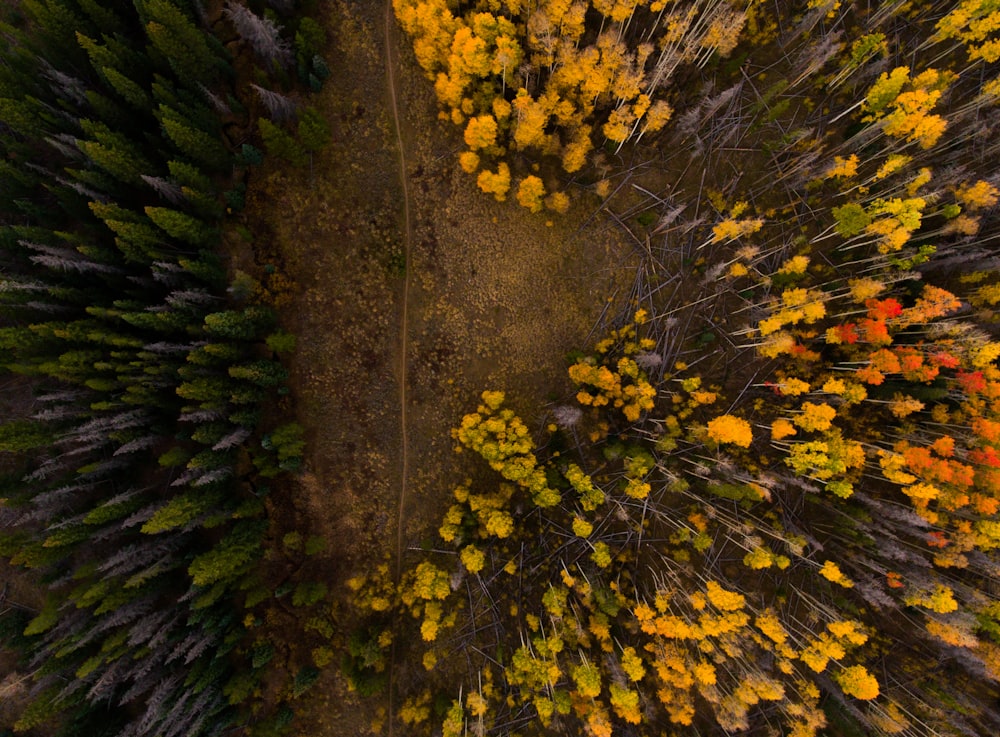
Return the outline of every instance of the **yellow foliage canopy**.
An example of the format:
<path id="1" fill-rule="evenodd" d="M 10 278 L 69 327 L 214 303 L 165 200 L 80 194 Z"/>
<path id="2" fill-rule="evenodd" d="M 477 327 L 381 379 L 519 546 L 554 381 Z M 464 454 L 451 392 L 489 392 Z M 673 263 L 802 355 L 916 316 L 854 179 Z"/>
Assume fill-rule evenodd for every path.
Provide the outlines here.
<path id="1" fill-rule="evenodd" d="M 505 200 L 510 187 L 510 171 L 507 163 L 501 162 L 496 172 L 492 172 L 488 170 L 481 171 L 477 179 L 477 184 L 482 191 L 493 194 L 496 199 L 501 202 Z"/>
<path id="2" fill-rule="evenodd" d="M 750 424 L 744 419 L 728 414 L 715 418 L 708 423 L 708 437 L 719 444 L 733 444 L 747 449 L 752 441 L 752 430 Z"/>
<path id="3" fill-rule="evenodd" d="M 464 134 L 464 140 L 471 150 L 476 150 L 493 146 L 496 142 L 498 128 L 496 120 L 491 115 L 481 115 L 469 119 Z"/>
<path id="4" fill-rule="evenodd" d="M 533 212 L 540 212 L 543 208 L 543 204 L 542 199 L 545 194 L 545 189 L 542 181 L 538 176 L 531 175 L 522 180 L 518 188 L 517 197 L 519 204 Z"/>
<path id="5" fill-rule="evenodd" d="M 863 666 L 857 665 L 846 668 L 833 676 L 841 687 L 845 694 L 863 700 L 870 700 L 876 698 L 880 691 L 877 679 L 868 672 Z"/>
<path id="6" fill-rule="evenodd" d="M 836 409 L 825 403 L 817 404 L 810 402 L 804 402 L 801 406 L 802 413 L 797 415 L 793 418 L 794 424 L 806 431 L 824 431 L 829 429 L 836 414 Z"/>
<path id="7" fill-rule="evenodd" d="M 845 588 L 851 588 L 854 584 L 840 569 L 836 562 L 828 560 L 824 563 L 819 572 L 826 579 Z"/>

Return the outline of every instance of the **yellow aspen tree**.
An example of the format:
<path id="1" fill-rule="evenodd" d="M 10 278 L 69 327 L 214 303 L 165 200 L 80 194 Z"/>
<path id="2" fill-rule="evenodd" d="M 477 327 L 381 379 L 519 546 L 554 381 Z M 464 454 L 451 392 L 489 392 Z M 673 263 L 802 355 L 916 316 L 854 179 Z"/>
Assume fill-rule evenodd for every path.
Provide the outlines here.
<path id="1" fill-rule="evenodd" d="M 874 176 L 874 180 L 878 181 L 883 179 L 898 171 L 904 167 L 912 160 L 912 157 L 898 154 L 893 154 L 888 156 L 886 160 L 879 168 Z"/>
<path id="2" fill-rule="evenodd" d="M 910 77 L 910 67 L 903 66 L 894 68 L 891 72 L 881 74 L 878 80 L 867 92 L 862 110 L 866 112 L 866 120 L 874 120 L 881 116 L 887 110 L 909 81 Z"/>
<path id="3" fill-rule="evenodd" d="M 958 604 L 954 597 L 953 592 L 949 587 L 942 584 L 936 584 L 932 590 L 921 590 L 908 595 L 903 599 L 907 606 L 920 606 L 940 614 L 946 614 L 958 610 Z"/>
<path id="4" fill-rule="evenodd" d="M 947 126 L 945 119 L 938 115 L 929 114 L 929 110 L 935 105 L 941 95 L 941 91 L 930 91 L 923 89 L 917 89 L 902 93 L 897 99 L 894 110 L 885 118 L 883 131 L 888 135 L 917 142 L 924 150 L 933 147 L 943 134 Z"/>
<path id="5" fill-rule="evenodd" d="M 496 199 L 501 202 L 505 200 L 510 187 L 510 171 L 508 165 L 504 162 L 500 162 L 496 172 L 485 170 L 480 173 L 477 179 L 477 183 L 480 189 L 487 193 L 493 194 Z"/>
<path id="6" fill-rule="evenodd" d="M 867 211 L 871 221 L 865 228 L 867 232 L 878 236 L 878 251 L 884 254 L 900 250 L 909 241 L 911 234 L 920 227 L 923 211 L 927 204 L 925 198 L 906 198 L 876 199 Z"/>
<path id="7" fill-rule="evenodd" d="M 623 105 L 612 112 L 609 116 L 607 122 L 602 126 L 602 131 L 606 138 L 617 143 L 623 143 L 627 138 L 631 130 L 632 125 L 635 121 L 635 116 L 632 111 L 628 106 Z"/>
<path id="8" fill-rule="evenodd" d="M 419 600 L 445 600 L 450 592 L 449 574 L 445 570 L 441 569 L 429 562 L 425 561 L 417 566 L 409 577 L 408 585 L 404 586 L 401 593 L 403 603 L 410 606 Z"/>
<path id="9" fill-rule="evenodd" d="M 489 708 L 489 704 L 486 697 L 484 697 L 484 693 L 478 690 L 471 690 L 466 698 L 466 706 L 473 717 L 482 717 L 486 715 Z"/>
<path id="10" fill-rule="evenodd" d="M 582 697 L 589 698 L 595 698 L 600 695 L 602 688 L 600 672 L 598 667 L 585 660 L 571 669 L 570 674 L 576 687 L 577 691 Z"/>
<path id="11" fill-rule="evenodd" d="M 979 645 L 979 641 L 974 632 L 974 619 L 970 622 L 962 620 L 948 621 L 941 619 L 928 617 L 925 627 L 928 633 L 950 646 L 955 647 L 975 648 Z"/>
<path id="12" fill-rule="evenodd" d="M 755 627 L 776 645 L 781 647 L 788 639 L 788 634 L 783 627 L 779 618 L 773 610 L 769 609 L 757 616 L 754 622 Z"/>
<path id="13" fill-rule="evenodd" d="M 822 175 L 824 179 L 835 178 L 849 178 L 856 175 L 859 162 L 858 154 L 852 154 L 846 158 L 839 156 L 834 156 L 834 162 Z"/>
<path id="14" fill-rule="evenodd" d="M 412 697 L 405 700 L 400 710 L 399 717 L 406 725 L 418 725 L 428 720 L 430 716 L 430 692 L 428 691 L 416 697 Z"/>
<path id="15" fill-rule="evenodd" d="M 855 585 L 848 577 L 843 574 L 836 562 L 827 560 L 819 570 L 820 575 L 829 581 L 845 588 L 850 588 Z"/>
<path id="16" fill-rule="evenodd" d="M 593 530 L 593 524 L 585 519 L 578 516 L 575 516 L 572 523 L 572 528 L 574 535 L 583 538 L 585 538 L 589 536 Z"/>
<path id="17" fill-rule="evenodd" d="M 609 687 L 610 704 L 616 714 L 630 724 L 640 724 L 642 720 L 642 714 L 640 708 L 638 692 L 616 684 L 612 683 Z"/>
<path id="18" fill-rule="evenodd" d="M 568 210 L 570 206 L 570 198 L 565 192 L 553 192 L 544 199 L 545 208 L 551 211 L 561 214 L 565 214 Z"/>
<path id="19" fill-rule="evenodd" d="M 706 582 L 706 589 L 705 593 L 710 603 L 716 608 L 722 611 L 737 611 L 742 609 L 745 605 L 745 597 L 737 592 L 725 589 L 713 579 Z"/>
<path id="20" fill-rule="evenodd" d="M 830 378 L 823 384 L 822 389 L 823 392 L 839 396 L 844 400 L 845 404 L 857 404 L 867 398 L 867 391 L 862 385 L 855 382 L 841 380 L 841 379 Z M 838 341 L 831 340 L 828 332 L 827 339 L 827 343 L 834 343 Z"/>
<path id="21" fill-rule="evenodd" d="M 455 699 L 446 714 L 442 726 L 442 737 L 461 737 L 465 732 L 466 725 L 464 711 L 461 701 Z"/>
<path id="22" fill-rule="evenodd" d="M 848 283 L 851 299 L 857 303 L 862 304 L 879 295 L 885 288 L 885 284 L 875 279 L 865 277 L 863 278 L 850 279 Z"/>
<path id="23" fill-rule="evenodd" d="M 612 725 L 608 714 L 605 708 L 597 706 L 590 711 L 587 716 L 587 727 L 588 733 L 594 737 L 612 737 Z"/>
<path id="24" fill-rule="evenodd" d="M 514 107 L 506 99 L 499 97 L 493 99 L 491 106 L 493 114 L 499 123 L 506 125 L 506 122 L 510 117 Z"/>
<path id="25" fill-rule="evenodd" d="M 502 92 L 514 78 L 523 59 L 523 50 L 518 39 L 519 31 L 511 20 L 501 15 L 495 16 L 489 13 L 476 13 L 472 18 L 472 27 L 476 36 L 484 40 L 488 49 L 487 54 L 489 58 L 487 72 L 501 78 Z"/>
<path id="26" fill-rule="evenodd" d="M 731 444 L 748 449 L 752 441 L 752 430 L 750 424 L 742 418 L 727 414 L 715 418 L 708 423 L 708 438 L 720 444 Z"/>
<path id="27" fill-rule="evenodd" d="M 450 109 L 453 122 L 457 122 L 455 113 L 458 113 L 463 120 L 465 115 L 461 113 L 462 102 L 465 96 L 470 79 L 457 73 L 451 73 L 439 72 L 435 79 L 435 93 L 440 103 Z"/>
<path id="28" fill-rule="evenodd" d="M 443 611 L 440 602 L 428 602 L 424 607 L 424 619 L 421 625 L 421 636 L 424 641 L 431 642 L 436 639 L 441 627 L 441 618 Z"/>
<path id="29" fill-rule="evenodd" d="M 716 243 L 727 241 L 735 240 L 757 232 L 762 228 L 764 221 L 758 218 L 738 220 L 734 218 L 729 218 L 719 223 L 713 227 L 713 237 L 711 242 Z"/>
<path id="30" fill-rule="evenodd" d="M 836 409 L 825 403 L 817 404 L 810 402 L 804 402 L 800 407 L 801 413 L 796 415 L 792 420 L 795 425 L 806 431 L 824 431 L 830 429 L 832 422 L 836 415 Z"/>
<path id="31" fill-rule="evenodd" d="M 882 121 L 885 133 L 890 136 L 916 142 L 924 149 L 930 149 L 944 132 L 947 124 L 943 117 L 929 113 L 955 77 L 953 73 L 929 69 L 911 79 L 909 67 L 902 66 L 882 75 L 868 91 L 863 107 L 866 114 L 862 119 L 868 122 Z"/>
<path id="32" fill-rule="evenodd" d="M 642 116 L 650 106 L 651 101 L 648 95 L 642 94 L 642 86 L 644 75 L 642 69 L 635 66 L 634 61 L 634 54 L 627 54 L 624 58 L 624 62 L 618 67 L 613 75 L 610 92 L 612 96 L 622 101 L 633 101 L 633 113 L 637 118 Z"/>
<path id="33" fill-rule="evenodd" d="M 774 273 L 779 274 L 784 274 L 788 276 L 799 276 L 806 273 L 806 271 L 809 267 L 809 256 L 793 256 L 783 263 L 779 269 Z M 809 293 L 815 295 L 815 291 Z"/>
<path id="34" fill-rule="evenodd" d="M 843 644 L 828 632 L 822 632 L 818 637 L 812 638 L 808 645 L 799 654 L 800 659 L 812 670 L 817 673 L 824 672 L 830 660 L 838 660 L 844 657 L 847 651 Z"/>
<path id="35" fill-rule="evenodd" d="M 461 168 L 467 173 L 472 174 L 478 169 L 480 161 L 479 155 L 472 151 L 466 151 L 459 155 L 459 163 Z"/>
<path id="36" fill-rule="evenodd" d="M 614 21 L 619 22 L 623 21 L 632 11 L 636 4 L 636 0 L 593 0 L 592 4 L 594 9 L 606 17 L 610 17 Z"/>
<path id="37" fill-rule="evenodd" d="M 489 114 L 475 117 L 469 119 L 464 132 L 464 139 L 469 148 L 473 151 L 494 146 L 496 142 L 498 129 L 496 120 Z"/>
<path id="38" fill-rule="evenodd" d="M 786 419 L 781 418 L 774 421 L 771 427 L 771 437 L 773 441 L 778 441 L 797 434 L 797 431 L 792 423 Z"/>
<path id="39" fill-rule="evenodd" d="M 801 395 L 810 391 L 810 383 L 796 378 L 786 378 L 777 384 L 777 390 L 784 396 L 790 396 L 792 397 Z"/>
<path id="40" fill-rule="evenodd" d="M 644 120 L 643 133 L 653 133 L 659 131 L 669 121 L 673 114 L 673 108 L 666 101 L 660 100 L 656 100 L 650 107 L 646 113 Z"/>
<path id="41" fill-rule="evenodd" d="M 560 30 L 561 37 L 564 41 L 575 45 L 583 35 L 585 31 L 585 16 L 588 9 L 588 3 L 583 0 L 575 0 L 569 7 L 561 19 Z"/>
<path id="42" fill-rule="evenodd" d="M 464 78 L 483 77 L 490 72 L 491 60 L 486 41 L 478 36 L 473 29 L 463 24 L 457 28 L 453 37 L 448 60 L 448 68 L 452 74 L 456 74 Z"/>
<path id="43" fill-rule="evenodd" d="M 833 636 L 854 646 L 859 646 L 865 644 L 869 638 L 867 634 L 863 632 L 861 623 L 855 620 L 842 620 L 831 622 L 827 624 L 827 629 Z"/>
<path id="44" fill-rule="evenodd" d="M 583 102 L 580 89 L 586 79 L 594 73 L 600 58 L 600 53 L 596 47 L 590 46 L 581 49 L 563 44 L 560 56 L 560 63 L 553 71 L 547 86 L 556 91 L 562 96 L 575 98 L 578 102 Z"/>
<path id="45" fill-rule="evenodd" d="M 460 444 L 455 450 L 461 452 L 462 448 L 467 448 L 479 454 L 491 467 L 505 478 L 529 492 L 534 503 L 543 507 L 555 506 L 560 500 L 559 492 L 548 486 L 545 471 L 539 464 L 532 451 L 534 444 L 523 421 L 510 409 L 500 409 L 504 399 L 503 393 L 486 391 L 482 393 L 483 404 L 478 407 L 476 412 L 465 415 L 458 427 L 453 429 L 452 435 Z"/>
<path id="46" fill-rule="evenodd" d="M 982 179 L 972 184 L 961 185 L 955 191 L 956 199 L 969 210 L 973 211 L 994 206 L 1000 198 L 1000 190 Z"/>
<path id="47" fill-rule="evenodd" d="M 717 672 L 715 667 L 709 663 L 705 662 L 699 662 L 692 667 L 692 672 L 696 681 L 703 686 L 714 686 L 717 682 Z"/>
<path id="48" fill-rule="evenodd" d="M 752 696 L 747 692 L 746 703 L 757 703 L 757 701 L 782 701 L 785 697 L 785 690 L 783 684 L 759 671 L 748 674 L 737 688 L 752 692 Z"/>
<path id="49" fill-rule="evenodd" d="M 623 649 L 621 660 L 621 664 L 622 668 L 631 681 L 636 682 L 641 681 L 646 672 L 642 659 L 637 653 L 634 647 L 629 646 Z"/>
<path id="50" fill-rule="evenodd" d="M 670 722 L 684 726 L 690 725 L 696 712 L 690 689 L 694 682 L 693 676 L 680 649 L 672 643 L 661 641 L 650 645 L 657 674 L 661 686 L 657 692 L 657 696 L 666 709 Z"/>
<path id="51" fill-rule="evenodd" d="M 562 167 L 568 173 L 573 173 L 581 169 L 586 162 L 587 157 L 594 147 L 591 138 L 592 127 L 588 125 L 582 125 L 575 129 L 569 142 L 563 147 L 562 156 Z"/>
<path id="52" fill-rule="evenodd" d="M 600 568 L 607 568 L 612 562 L 611 552 L 607 543 L 601 541 L 594 544 L 592 554 L 588 557 Z"/>
<path id="53" fill-rule="evenodd" d="M 531 174 L 520 182 L 517 193 L 517 197 L 519 204 L 534 213 L 540 212 L 543 208 L 543 198 L 545 194 L 544 184 L 540 178 Z"/>
<path id="54" fill-rule="evenodd" d="M 769 358 L 776 358 L 781 355 L 786 354 L 791 354 L 799 345 L 794 336 L 784 329 L 770 335 L 762 342 L 757 347 L 758 352 L 763 356 Z"/>
<path id="55" fill-rule="evenodd" d="M 834 674 L 834 678 L 845 694 L 863 700 L 870 700 L 876 698 L 880 692 L 878 681 L 863 666 L 855 665 L 846 668 Z"/>
<path id="56" fill-rule="evenodd" d="M 638 500 L 646 499 L 651 491 L 651 485 L 639 479 L 629 478 L 624 489 L 625 495 Z"/>
<path id="57" fill-rule="evenodd" d="M 575 384 L 584 386 L 577 394 L 577 401 L 584 405 L 597 407 L 610 404 L 616 408 L 620 408 L 626 419 L 632 422 L 637 421 L 642 412 L 653 408 L 656 391 L 633 358 L 627 357 L 620 358 L 616 365 L 617 371 L 612 371 L 608 366 L 599 366 L 591 359 L 582 359 L 569 368 L 569 375 Z"/>
<path id="58" fill-rule="evenodd" d="M 632 112 L 636 119 L 641 119 L 650 108 L 652 102 L 648 95 L 640 94 L 635 100 L 632 106 Z M 633 126 L 633 133 L 635 129 Z"/>
<path id="59" fill-rule="evenodd" d="M 467 571 L 473 574 L 478 574 L 483 568 L 485 564 L 485 555 L 482 550 L 473 545 L 468 545 L 461 550 L 460 559 Z"/>
<path id="60" fill-rule="evenodd" d="M 457 537 L 464 519 L 464 513 L 463 508 L 459 505 L 451 505 L 443 518 L 442 523 L 439 529 L 439 536 L 446 542 L 453 542 Z"/>
<path id="61" fill-rule="evenodd" d="M 529 147 L 544 148 L 547 144 L 545 127 L 549 119 L 549 115 L 542 103 L 534 99 L 523 87 L 518 93 L 513 103 L 514 113 L 516 120 L 514 131 L 514 140 L 518 148 L 524 149 Z"/>
<path id="62" fill-rule="evenodd" d="M 583 81 L 583 94 L 590 98 L 592 102 L 605 93 L 613 94 L 613 87 L 615 78 L 619 71 L 628 65 L 631 56 L 625 44 L 620 41 L 616 32 L 608 30 L 598 36 L 595 45 L 600 55 L 600 60 L 594 74 Z"/>
<path id="63" fill-rule="evenodd" d="M 727 9 L 715 13 L 707 30 L 700 40 L 700 45 L 704 50 L 717 53 L 720 57 L 727 58 L 739 42 L 739 38 L 747 19 L 746 12 Z"/>
<path id="64" fill-rule="evenodd" d="M 897 392 L 893 397 L 889 405 L 890 412 L 897 418 L 902 419 L 925 408 L 925 404 L 921 401 Z"/>
<path id="65" fill-rule="evenodd" d="M 584 511 L 594 511 L 605 502 L 605 495 L 603 491 L 594 485 L 592 479 L 575 464 L 570 464 L 563 474 L 570 485 L 579 495 L 578 499 L 581 507 Z"/>
<path id="66" fill-rule="evenodd" d="M 775 566 L 780 570 L 787 568 L 791 561 L 785 556 L 776 554 L 769 548 L 763 545 L 757 545 L 748 553 L 743 557 L 743 564 L 753 570 L 761 570 Z"/>

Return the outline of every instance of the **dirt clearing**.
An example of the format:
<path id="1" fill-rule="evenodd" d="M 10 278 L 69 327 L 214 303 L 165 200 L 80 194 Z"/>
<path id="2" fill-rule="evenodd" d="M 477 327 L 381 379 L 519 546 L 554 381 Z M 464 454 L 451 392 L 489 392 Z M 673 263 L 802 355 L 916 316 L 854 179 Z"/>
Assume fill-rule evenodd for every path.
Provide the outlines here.
<path id="1" fill-rule="evenodd" d="M 309 440 L 304 474 L 274 499 L 280 524 L 330 541 L 323 568 L 336 599 L 344 598 L 344 581 L 394 557 L 400 523 L 403 548 L 429 546 L 453 485 L 463 477 L 449 432 L 486 388 L 506 390 L 509 404 L 530 421 L 541 421 L 544 404 L 565 393 L 565 355 L 585 342 L 608 299 L 631 284 L 634 252 L 601 217 L 580 228 L 599 203 L 595 197 L 580 196 L 567 216 L 532 215 L 512 201 L 500 203 L 480 193 L 455 161 L 461 138 L 452 124 L 438 121 L 431 86 L 418 69 L 404 36 L 394 29 L 398 105 L 413 229 L 407 241 L 396 134 L 386 79 L 384 39 L 385 7 L 356 3 L 330 3 L 325 21 L 331 42 L 328 57 L 333 74 L 320 94 L 310 100 L 330 122 L 334 142 L 304 170 L 268 168 L 252 182 L 248 210 L 259 259 L 269 259 L 294 286 L 282 311 L 282 323 L 299 337 L 291 367 L 294 407 Z M 346 695 L 341 678 L 329 672 L 305 699 L 296 722 L 300 735 L 363 734 L 383 700 L 377 697 L 364 704 Z M 401 506 L 400 351 L 405 351 L 409 471 Z M 401 322 L 402 291 L 408 288 L 408 325 L 404 335 Z M 408 668 L 400 655 L 397 669 Z"/>

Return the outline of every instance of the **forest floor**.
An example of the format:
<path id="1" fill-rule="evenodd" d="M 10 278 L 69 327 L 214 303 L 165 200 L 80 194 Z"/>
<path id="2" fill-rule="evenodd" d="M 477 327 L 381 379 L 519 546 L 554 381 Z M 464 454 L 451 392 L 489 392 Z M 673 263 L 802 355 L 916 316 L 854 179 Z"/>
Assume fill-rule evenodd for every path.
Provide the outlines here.
<path id="1" fill-rule="evenodd" d="M 321 558 L 323 575 L 332 592 L 334 618 L 347 635 L 346 580 L 392 560 L 399 540 L 403 550 L 433 546 L 437 524 L 462 473 L 449 432 L 475 406 L 483 389 L 504 389 L 511 407 L 540 422 L 541 408 L 567 391 L 563 370 L 568 351 L 585 346 L 608 301 L 627 294 L 635 271 L 635 250 L 610 220 L 590 217 L 600 204 L 596 197 L 581 197 L 564 216 L 533 215 L 513 201 L 499 203 L 481 193 L 456 163 L 461 138 L 453 125 L 438 120 L 432 91 L 400 32 L 385 33 L 386 8 L 349 0 L 325 5 L 332 77 L 311 101 L 332 125 L 333 143 L 304 170 L 268 166 L 252 181 L 246 211 L 256 253 L 287 279 L 283 323 L 299 340 L 291 366 L 291 386 L 297 419 L 307 430 L 306 470 L 274 501 L 279 527 L 327 539 L 330 547 Z M 343 678 L 330 668 L 297 711 L 295 733 L 313 736 L 381 731 L 387 695 L 363 701 L 348 693 Z M 393 39 L 400 140 L 405 150 L 406 192 L 400 181 L 399 153 L 387 78 L 385 38 Z M 408 667 L 404 640 L 393 677 L 400 686 L 420 677 L 422 666 Z M 405 387 L 409 474 L 403 481 L 400 387 Z M 405 193 L 409 191 L 411 230 L 406 236 Z M 403 299 L 408 286 L 407 320 L 403 325 Z"/>

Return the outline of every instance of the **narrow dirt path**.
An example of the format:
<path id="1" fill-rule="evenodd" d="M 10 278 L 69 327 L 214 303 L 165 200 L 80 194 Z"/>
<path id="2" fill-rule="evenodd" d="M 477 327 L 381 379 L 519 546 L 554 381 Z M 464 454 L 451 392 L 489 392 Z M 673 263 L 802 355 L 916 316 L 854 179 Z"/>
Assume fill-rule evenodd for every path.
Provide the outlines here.
<path id="1" fill-rule="evenodd" d="M 407 390 L 408 362 L 409 297 L 411 276 L 413 228 L 406 156 L 399 113 L 396 71 L 393 1 L 385 0 L 384 35 L 386 70 L 392 124 L 395 131 L 398 150 L 399 171 L 404 219 L 403 241 L 404 271 L 400 310 L 400 324 L 398 368 L 399 376 L 398 386 L 400 433 L 400 475 L 399 498 L 396 519 L 397 532 L 394 569 L 394 581 L 398 586 L 401 577 L 404 533 L 404 513 L 408 487 L 409 465 L 408 418 L 407 414 L 408 396 Z M 387 732 L 389 737 L 393 736 L 395 683 L 396 643 L 394 638 L 390 649 L 388 695 Z"/>
<path id="2" fill-rule="evenodd" d="M 399 366 L 400 444 L 400 457 L 401 473 L 397 527 L 395 578 L 398 583 L 400 575 L 403 544 L 403 529 L 402 518 L 407 489 L 409 452 L 407 412 L 408 332 L 409 324 L 408 313 L 411 272 L 411 250 L 413 230 L 406 156 L 398 107 L 398 93 L 395 68 L 397 61 L 394 54 L 394 36 L 393 31 L 394 17 L 392 0 L 387 0 L 385 19 L 385 52 L 389 98 L 398 149 L 400 183 L 402 188 L 404 221 L 403 243 L 404 265 L 404 280 L 401 298 Z"/>

